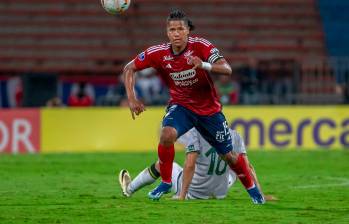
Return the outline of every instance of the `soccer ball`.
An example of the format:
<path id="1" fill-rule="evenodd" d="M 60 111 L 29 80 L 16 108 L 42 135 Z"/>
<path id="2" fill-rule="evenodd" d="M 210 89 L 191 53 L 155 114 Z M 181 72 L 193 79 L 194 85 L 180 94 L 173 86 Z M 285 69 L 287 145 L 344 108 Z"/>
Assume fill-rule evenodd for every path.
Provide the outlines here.
<path id="1" fill-rule="evenodd" d="M 101 3 L 104 9 L 109 13 L 114 15 L 122 13 L 128 9 L 131 2 L 131 0 L 101 0 Z"/>

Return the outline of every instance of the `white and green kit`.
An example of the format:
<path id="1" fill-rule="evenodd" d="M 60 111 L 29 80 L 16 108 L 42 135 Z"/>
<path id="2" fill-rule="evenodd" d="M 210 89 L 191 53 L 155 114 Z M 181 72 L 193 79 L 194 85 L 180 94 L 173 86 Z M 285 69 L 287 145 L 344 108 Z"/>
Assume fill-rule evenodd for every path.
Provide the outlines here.
<path id="1" fill-rule="evenodd" d="M 236 175 L 220 157 L 216 152 L 216 150 L 199 134 L 197 130 L 194 128 L 177 140 L 186 146 L 186 153 L 199 153 L 196 163 L 194 175 L 187 194 L 187 199 L 204 199 L 215 198 L 220 199 L 226 196 L 229 188 L 236 180 Z M 179 164 L 174 163 L 172 174 L 173 190 L 177 196 L 179 194 L 181 189 L 183 168 L 178 165 Z M 244 142 L 239 133 L 230 129 L 231 137 L 232 135 L 233 151 L 239 153 L 246 153 L 246 150 Z"/>
<path id="2" fill-rule="evenodd" d="M 177 140 L 184 145 L 185 145 L 186 153 L 199 153 L 198 157 L 196 161 L 194 175 L 187 194 L 187 199 L 204 199 L 215 198 L 219 199 L 224 198 L 227 194 L 228 190 L 236 180 L 236 175 L 219 156 L 216 151 L 199 133 L 195 128 L 193 128 Z M 127 195 L 131 195 L 136 191 L 145 186 L 154 183 L 157 177 L 152 173 L 151 169 L 147 168 L 137 175 L 135 179 L 130 182 L 126 189 Z M 176 196 L 179 196 L 182 184 L 182 178 L 183 168 L 175 162 L 173 163 L 172 178 L 172 190 Z M 239 153 L 246 153 L 246 149 L 242 137 L 235 131 L 230 129 L 231 137 L 232 135 L 233 151 Z"/>

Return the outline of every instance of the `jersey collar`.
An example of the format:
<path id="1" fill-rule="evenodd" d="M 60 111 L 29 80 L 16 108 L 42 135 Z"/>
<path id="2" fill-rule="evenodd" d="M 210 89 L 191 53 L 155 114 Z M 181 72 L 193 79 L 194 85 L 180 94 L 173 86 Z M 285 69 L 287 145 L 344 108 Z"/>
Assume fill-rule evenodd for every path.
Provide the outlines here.
<path id="1" fill-rule="evenodd" d="M 176 54 L 173 52 L 173 49 L 171 44 L 170 50 L 172 55 L 175 56 L 179 56 L 183 54 L 183 53 L 187 51 L 189 43 L 189 40 L 188 40 L 185 48 L 180 52 Z"/>

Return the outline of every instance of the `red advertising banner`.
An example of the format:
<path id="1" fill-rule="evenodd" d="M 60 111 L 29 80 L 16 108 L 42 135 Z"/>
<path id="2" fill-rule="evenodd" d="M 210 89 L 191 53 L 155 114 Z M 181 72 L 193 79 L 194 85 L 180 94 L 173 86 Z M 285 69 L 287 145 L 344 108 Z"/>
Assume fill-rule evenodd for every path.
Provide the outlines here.
<path id="1" fill-rule="evenodd" d="M 16 110 L 10 109 L 12 110 L 0 110 L 0 154 L 3 153 L 15 154 L 22 153 L 36 153 L 40 151 L 40 109 L 24 109 Z"/>

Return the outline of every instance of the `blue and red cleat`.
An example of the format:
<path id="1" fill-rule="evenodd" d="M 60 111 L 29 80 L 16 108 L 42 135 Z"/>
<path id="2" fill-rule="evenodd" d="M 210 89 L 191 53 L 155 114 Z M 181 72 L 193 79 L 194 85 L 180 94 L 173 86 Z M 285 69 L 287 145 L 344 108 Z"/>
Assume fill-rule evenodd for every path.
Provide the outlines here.
<path id="1" fill-rule="evenodd" d="M 248 190 L 247 190 L 254 204 L 264 204 L 265 202 L 264 196 L 261 193 L 257 186 L 254 186 L 254 187 Z"/>
<path id="2" fill-rule="evenodd" d="M 161 182 L 157 187 L 150 192 L 148 193 L 148 197 L 152 200 L 159 200 L 163 194 L 165 194 L 170 193 L 172 186 L 172 184 L 168 184 L 163 182 Z"/>

